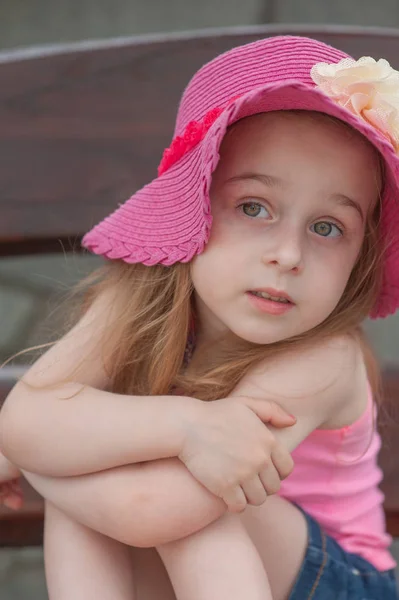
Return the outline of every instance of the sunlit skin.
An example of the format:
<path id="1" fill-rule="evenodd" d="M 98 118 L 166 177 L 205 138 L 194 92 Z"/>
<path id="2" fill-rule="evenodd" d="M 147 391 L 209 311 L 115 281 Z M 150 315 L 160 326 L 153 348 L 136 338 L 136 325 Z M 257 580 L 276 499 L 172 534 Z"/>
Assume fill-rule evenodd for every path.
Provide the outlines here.
<path id="1" fill-rule="evenodd" d="M 378 196 L 376 153 L 362 138 L 327 118 L 315 118 L 309 115 L 270 113 L 253 116 L 237 123 L 225 137 L 220 152 L 221 157 L 214 175 L 210 194 L 213 219 L 210 240 L 204 252 L 192 261 L 192 277 L 195 289 L 202 342 L 210 340 L 210 331 L 220 334 L 229 330 L 241 338 L 254 343 L 267 344 L 286 339 L 312 329 L 327 318 L 339 301 L 362 246 L 367 215 Z M 271 289 L 288 294 L 292 302 L 288 305 L 258 299 L 251 292 L 261 289 Z"/>

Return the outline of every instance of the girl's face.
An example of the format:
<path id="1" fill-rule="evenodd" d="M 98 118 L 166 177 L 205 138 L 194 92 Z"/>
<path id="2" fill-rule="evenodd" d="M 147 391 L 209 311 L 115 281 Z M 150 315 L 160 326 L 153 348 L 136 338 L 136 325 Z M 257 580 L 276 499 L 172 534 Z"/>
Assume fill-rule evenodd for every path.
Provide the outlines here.
<path id="1" fill-rule="evenodd" d="M 362 246 L 367 215 L 378 197 L 376 153 L 359 136 L 327 119 L 307 115 L 270 113 L 253 116 L 238 122 L 225 137 L 220 152 L 221 158 L 212 180 L 211 199 L 213 219 L 210 240 L 203 253 L 192 261 L 192 274 L 201 332 L 208 340 L 228 330 L 250 342 L 265 344 L 286 339 L 312 329 L 327 318 L 339 301 Z"/>

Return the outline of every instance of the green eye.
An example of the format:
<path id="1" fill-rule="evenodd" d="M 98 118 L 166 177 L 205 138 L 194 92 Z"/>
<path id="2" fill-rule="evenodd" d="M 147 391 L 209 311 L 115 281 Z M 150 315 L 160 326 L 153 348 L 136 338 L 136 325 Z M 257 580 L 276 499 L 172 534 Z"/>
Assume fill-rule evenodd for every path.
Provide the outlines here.
<path id="1" fill-rule="evenodd" d="M 241 206 L 242 212 L 247 216 L 252 218 L 257 217 L 261 215 L 265 217 L 269 217 L 271 215 L 270 214 L 264 206 L 256 202 L 246 202 L 248 203 L 243 203 Z"/>
<path id="2" fill-rule="evenodd" d="M 317 234 L 323 237 L 338 237 L 342 235 L 342 230 L 336 225 L 330 222 L 321 221 L 313 225 L 311 229 Z"/>

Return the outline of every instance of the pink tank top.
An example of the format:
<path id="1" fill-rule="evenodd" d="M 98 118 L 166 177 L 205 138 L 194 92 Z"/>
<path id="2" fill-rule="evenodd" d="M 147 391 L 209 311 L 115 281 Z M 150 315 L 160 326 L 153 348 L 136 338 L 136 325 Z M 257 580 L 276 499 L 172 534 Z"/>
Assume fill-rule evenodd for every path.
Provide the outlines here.
<path id="1" fill-rule="evenodd" d="M 386 533 L 383 506 L 384 497 L 378 486 L 382 478 L 382 473 L 377 463 L 377 457 L 381 442 L 374 425 L 373 416 L 374 404 L 370 390 L 367 407 L 361 417 L 352 425 L 336 430 L 315 430 L 291 453 L 295 463 L 294 470 L 288 478 L 282 482 L 279 495 L 299 505 L 321 525 L 325 532 L 337 541 L 346 551 L 360 555 L 381 571 L 393 568 L 397 565 L 388 549 L 391 543 L 391 537 Z"/>

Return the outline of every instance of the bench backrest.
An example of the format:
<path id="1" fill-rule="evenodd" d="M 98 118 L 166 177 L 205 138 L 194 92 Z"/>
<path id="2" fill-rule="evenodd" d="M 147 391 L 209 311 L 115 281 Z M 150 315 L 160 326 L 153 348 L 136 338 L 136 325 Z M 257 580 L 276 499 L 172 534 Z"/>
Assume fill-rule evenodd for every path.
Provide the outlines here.
<path id="1" fill-rule="evenodd" d="M 196 69 L 219 53 L 237 45 L 280 33 L 308 35 L 337 46 L 357 58 L 364 54 L 388 59 L 394 67 L 399 68 L 399 34 L 394 31 L 377 29 L 353 29 L 340 27 L 310 28 L 302 26 L 264 26 L 255 28 L 230 29 L 170 36 L 148 36 L 91 43 L 87 42 L 0 53 L 0 255 L 32 254 L 38 252 L 62 252 L 78 248 L 81 235 L 137 189 L 154 177 L 164 148 L 170 144 L 178 100 L 187 82 Z"/>

